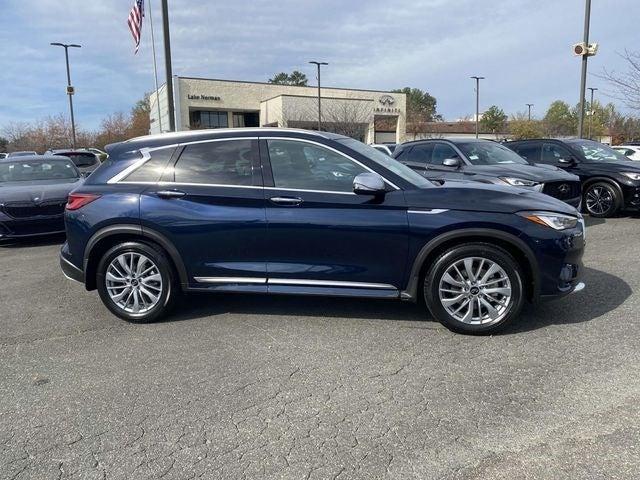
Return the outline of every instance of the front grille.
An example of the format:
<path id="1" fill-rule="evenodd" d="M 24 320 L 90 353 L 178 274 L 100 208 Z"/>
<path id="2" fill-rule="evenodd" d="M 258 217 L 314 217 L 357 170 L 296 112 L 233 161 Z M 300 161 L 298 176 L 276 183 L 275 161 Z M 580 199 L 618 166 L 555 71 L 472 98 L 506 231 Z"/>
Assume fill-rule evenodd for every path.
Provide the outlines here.
<path id="1" fill-rule="evenodd" d="M 54 216 L 63 214 L 65 209 L 66 200 L 51 200 L 37 204 L 24 202 L 18 203 L 8 203 L 3 205 L 2 209 L 8 216 L 17 219 L 36 217 L 43 217 Z"/>
<path id="2" fill-rule="evenodd" d="M 554 182 L 546 183 L 543 189 L 543 193 L 562 200 L 567 200 L 575 198 L 580 196 L 581 190 L 580 183 L 578 182 L 566 181 L 568 182 Z"/>

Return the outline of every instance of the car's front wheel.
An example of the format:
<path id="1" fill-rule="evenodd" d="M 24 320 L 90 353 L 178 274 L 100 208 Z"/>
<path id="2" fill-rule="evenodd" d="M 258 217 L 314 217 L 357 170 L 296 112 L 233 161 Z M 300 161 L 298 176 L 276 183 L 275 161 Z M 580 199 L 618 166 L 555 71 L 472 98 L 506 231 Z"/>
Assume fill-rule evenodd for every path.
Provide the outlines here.
<path id="1" fill-rule="evenodd" d="M 435 318 L 452 331 L 470 334 L 487 334 L 494 333 L 503 328 L 519 315 L 524 301 L 522 269 L 516 260 L 504 249 L 484 243 L 471 243 L 452 247 L 440 255 L 425 275 L 424 284 L 424 296 L 427 306 Z"/>
<path id="2" fill-rule="evenodd" d="M 603 182 L 597 182 L 587 187 L 584 193 L 584 205 L 587 211 L 591 216 L 596 217 L 604 218 L 612 216 L 619 210 L 622 200 L 618 191 L 614 186 L 609 183 Z"/>
<path id="3" fill-rule="evenodd" d="M 158 319 L 165 314 L 171 306 L 178 292 L 176 277 L 170 262 L 164 253 L 148 244 L 139 242 L 126 242 L 114 246 L 105 253 L 99 263 L 97 271 L 97 286 L 101 299 L 110 311 L 119 317 L 131 322 L 144 323 L 150 322 Z"/>

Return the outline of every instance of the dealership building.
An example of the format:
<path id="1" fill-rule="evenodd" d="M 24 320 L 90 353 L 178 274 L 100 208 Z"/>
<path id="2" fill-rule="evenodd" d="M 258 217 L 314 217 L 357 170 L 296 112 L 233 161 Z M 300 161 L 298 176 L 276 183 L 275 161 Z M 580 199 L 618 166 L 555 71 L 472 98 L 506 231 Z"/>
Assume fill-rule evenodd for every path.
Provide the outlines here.
<path id="1" fill-rule="evenodd" d="M 176 131 L 209 128 L 248 127 L 279 127 L 317 129 L 318 111 L 317 87 L 311 87 L 174 76 L 173 81 Z M 391 92 L 355 89 L 323 88 L 321 92 L 322 122 L 324 130 L 345 134 L 369 143 L 403 142 L 406 135 L 406 94 Z M 169 130 L 166 84 L 157 91 L 151 94 L 150 103 L 151 134 Z"/>

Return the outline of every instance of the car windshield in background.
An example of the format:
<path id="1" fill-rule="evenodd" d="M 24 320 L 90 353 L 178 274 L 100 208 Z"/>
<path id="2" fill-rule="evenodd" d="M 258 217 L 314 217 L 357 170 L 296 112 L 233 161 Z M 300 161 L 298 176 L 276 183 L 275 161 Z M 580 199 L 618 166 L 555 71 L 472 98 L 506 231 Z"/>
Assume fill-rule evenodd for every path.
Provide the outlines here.
<path id="1" fill-rule="evenodd" d="M 529 163 L 511 150 L 497 143 L 491 142 L 461 142 L 456 145 L 465 155 L 473 165 L 489 165 L 512 164 L 518 164 L 525 165 Z"/>
<path id="2" fill-rule="evenodd" d="M 78 178 L 78 172 L 71 162 L 64 160 L 55 160 L 49 161 L 43 160 L 17 161 L 7 161 L 0 163 L 0 183 L 7 182 L 25 182 L 43 180 L 66 179 L 73 179 Z"/>
<path id="3" fill-rule="evenodd" d="M 397 145 L 395 144 L 384 144 L 389 150 L 392 154 L 395 150 Z"/>
<path id="4" fill-rule="evenodd" d="M 630 161 L 628 157 L 608 146 L 598 142 L 589 140 L 573 140 L 567 143 L 569 143 L 584 154 L 587 161 L 594 162 Z"/>
<path id="5" fill-rule="evenodd" d="M 96 158 L 95 154 L 86 152 L 67 152 L 63 153 L 59 153 L 55 154 L 58 155 L 70 158 L 76 166 L 81 167 L 94 165 L 96 162 Z"/>
<path id="6" fill-rule="evenodd" d="M 425 188 L 433 186 L 431 182 L 410 168 L 387 155 L 372 147 L 354 139 L 349 138 L 338 140 L 338 142 L 348 147 L 361 154 L 383 167 L 389 170 L 395 174 L 401 177 L 408 182 L 418 188 Z"/>

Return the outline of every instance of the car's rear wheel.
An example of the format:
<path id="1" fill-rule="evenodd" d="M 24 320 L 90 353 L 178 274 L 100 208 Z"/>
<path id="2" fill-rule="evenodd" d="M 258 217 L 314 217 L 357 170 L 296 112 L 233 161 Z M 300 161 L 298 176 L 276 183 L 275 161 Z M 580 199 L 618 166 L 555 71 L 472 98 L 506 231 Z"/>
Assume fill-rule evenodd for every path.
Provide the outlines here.
<path id="1" fill-rule="evenodd" d="M 102 301 L 112 313 L 130 322 L 145 323 L 156 320 L 167 313 L 173 302 L 178 292 L 176 278 L 170 262 L 164 253 L 148 244 L 137 242 L 126 242 L 114 246 L 105 253 L 99 263 L 97 271 L 97 287 Z"/>
<path id="2" fill-rule="evenodd" d="M 622 200 L 618 191 L 614 186 L 609 183 L 603 182 L 597 182 L 587 187 L 584 194 L 584 207 L 591 216 L 604 218 L 613 216 L 619 210 Z"/>
<path id="3" fill-rule="evenodd" d="M 435 318 L 452 331 L 470 334 L 490 334 L 501 330 L 519 315 L 524 301 L 522 268 L 509 253 L 501 248 L 482 243 L 472 243 L 455 246 L 440 255 L 426 274 L 424 281 L 424 298 L 429 309 Z"/>

